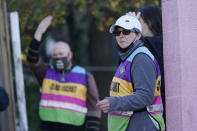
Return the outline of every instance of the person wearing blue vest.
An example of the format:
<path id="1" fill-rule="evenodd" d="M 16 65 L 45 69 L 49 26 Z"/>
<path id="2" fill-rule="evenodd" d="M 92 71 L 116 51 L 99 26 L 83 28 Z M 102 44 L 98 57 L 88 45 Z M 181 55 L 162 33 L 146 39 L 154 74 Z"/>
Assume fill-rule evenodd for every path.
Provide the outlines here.
<path id="1" fill-rule="evenodd" d="M 118 45 L 118 53 L 120 57 L 121 61 L 119 66 L 112 80 L 110 88 L 110 97 L 106 97 L 104 100 L 98 101 L 97 105 L 104 113 L 108 113 L 108 131 L 160 131 L 158 130 L 165 131 L 165 126 L 162 114 L 163 114 L 163 107 L 161 95 L 161 74 L 159 65 L 157 61 L 153 55 L 145 45 L 140 39 L 142 35 L 142 28 L 140 23 L 137 18 L 129 15 L 123 15 L 110 27 L 110 31 L 116 38 Z"/>
<path id="2" fill-rule="evenodd" d="M 161 92 L 163 104 L 164 110 L 163 114 L 164 116 L 164 121 L 165 119 L 165 88 L 164 71 L 163 52 L 163 46 L 162 27 L 162 12 L 160 7 L 151 5 L 149 5 L 141 8 L 138 13 L 134 12 L 129 12 L 126 14 L 136 17 L 140 22 L 142 26 L 142 33 L 143 37 L 141 37 L 141 40 L 145 41 L 145 43 L 148 48 L 155 57 L 157 60 L 159 64 L 161 72 Z"/>
<path id="3" fill-rule="evenodd" d="M 32 71 L 36 77 L 41 87 L 42 87 L 40 104 L 39 109 L 39 115 L 41 120 L 40 125 L 41 130 L 46 131 L 99 131 L 100 117 L 101 113 L 99 109 L 95 104 L 98 101 L 99 97 L 95 81 L 93 76 L 82 67 L 73 63 L 72 58 L 73 54 L 68 43 L 64 41 L 57 41 L 53 47 L 52 58 L 52 64 L 50 65 L 43 62 L 39 57 L 39 50 L 41 43 L 42 35 L 44 34 L 51 23 L 52 19 L 52 16 L 48 16 L 42 20 L 37 29 L 34 35 L 34 39 L 30 42 L 27 59 L 29 63 L 30 67 Z"/>

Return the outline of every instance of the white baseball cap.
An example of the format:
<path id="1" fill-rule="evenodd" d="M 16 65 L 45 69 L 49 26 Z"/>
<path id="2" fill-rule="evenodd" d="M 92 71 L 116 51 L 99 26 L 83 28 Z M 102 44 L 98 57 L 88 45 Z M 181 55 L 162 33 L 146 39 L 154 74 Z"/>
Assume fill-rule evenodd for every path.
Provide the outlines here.
<path id="1" fill-rule="evenodd" d="M 113 30 L 114 32 L 116 26 L 119 26 L 123 28 L 128 30 L 137 29 L 141 32 L 142 32 L 142 29 L 141 24 L 137 18 L 130 15 L 124 15 L 119 18 L 118 19 L 115 24 L 111 26 L 109 32 L 112 33 L 113 33 Z"/>

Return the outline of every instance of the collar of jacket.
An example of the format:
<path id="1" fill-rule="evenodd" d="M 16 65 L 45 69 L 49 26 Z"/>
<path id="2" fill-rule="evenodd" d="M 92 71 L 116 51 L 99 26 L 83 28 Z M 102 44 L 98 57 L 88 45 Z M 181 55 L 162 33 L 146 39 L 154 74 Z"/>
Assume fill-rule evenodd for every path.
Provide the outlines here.
<path id="1" fill-rule="evenodd" d="M 144 45 L 144 43 L 140 40 L 137 41 L 131 44 L 133 45 L 129 46 L 129 48 L 125 51 L 123 51 L 119 50 L 119 53 L 118 51 L 121 61 L 125 61 L 130 55 L 133 51 L 139 47 Z"/>

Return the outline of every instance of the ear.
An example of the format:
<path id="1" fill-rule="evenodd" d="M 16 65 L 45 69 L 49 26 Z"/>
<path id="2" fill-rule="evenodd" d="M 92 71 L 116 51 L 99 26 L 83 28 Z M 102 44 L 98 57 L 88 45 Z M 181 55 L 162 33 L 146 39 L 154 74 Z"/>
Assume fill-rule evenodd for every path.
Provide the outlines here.
<path id="1" fill-rule="evenodd" d="M 138 33 L 136 37 L 136 40 L 139 40 L 141 38 L 142 34 L 140 33 Z"/>
<path id="2" fill-rule="evenodd" d="M 73 54 L 71 50 L 68 55 L 69 60 L 72 60 Z"/>

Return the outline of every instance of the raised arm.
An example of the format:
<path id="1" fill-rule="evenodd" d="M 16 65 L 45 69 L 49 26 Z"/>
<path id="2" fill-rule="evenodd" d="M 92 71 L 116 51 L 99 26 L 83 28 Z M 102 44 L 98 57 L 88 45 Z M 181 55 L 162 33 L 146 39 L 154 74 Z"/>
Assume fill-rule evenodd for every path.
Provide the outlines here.
<path id="1" fill-rule="evenodd" d="M 40 47 L 41 43 L 40 41 L 41 41 L 43 35 L 51 24 L 52 20 L 52 16 L 48 16 L 46 17 L 42 20 L 38 26 L 38 28 L 37 28 L 32 41 L 30 42 L 27 56 L 27 60 L 32 71 L 36 77 L 40 85 L 42 84 L 42 81 L 48 68 L 48 64 L 45 63 L 41 60 L 39 60 Z"/>

